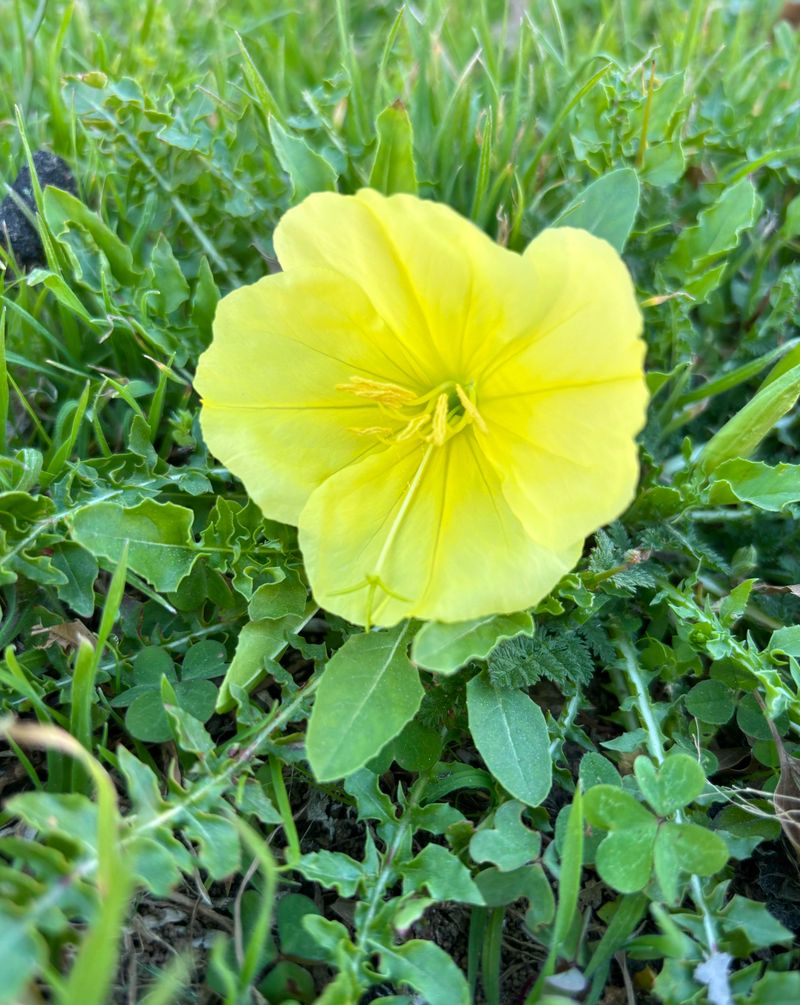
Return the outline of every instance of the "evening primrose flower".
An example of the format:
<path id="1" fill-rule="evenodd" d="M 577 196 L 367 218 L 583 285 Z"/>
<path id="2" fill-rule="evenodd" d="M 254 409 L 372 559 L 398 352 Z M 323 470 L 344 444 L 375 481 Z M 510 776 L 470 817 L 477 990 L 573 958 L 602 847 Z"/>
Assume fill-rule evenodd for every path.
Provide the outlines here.
<path id="1" fill-rule="evenodd" d="M 358 624 L 389 626 L 411 617 L 452 622 L 524 609 L 541 600 L 578 561 L 586 535 L 621 514 L 633 497 L 639 471 L 634 437 L 642 427 L 646 401 L 640 316 L 628 270 L 612 246 L 580 229 L 546 229 L 520 254 L 508 251 L 448 207 L 406 195 L 383 196 L 367 188 L 350 197 L 326 192 L 310 196 L 281 219 L 273 239 L 283 271 L 229 294 L 218 306 L 212 344 L 199 361 L 196 384 L 202 399 L 201 425 L 210 450 L 236 475 L 267 517 L 299 526 L 299 541 L 316 603 Z"/>

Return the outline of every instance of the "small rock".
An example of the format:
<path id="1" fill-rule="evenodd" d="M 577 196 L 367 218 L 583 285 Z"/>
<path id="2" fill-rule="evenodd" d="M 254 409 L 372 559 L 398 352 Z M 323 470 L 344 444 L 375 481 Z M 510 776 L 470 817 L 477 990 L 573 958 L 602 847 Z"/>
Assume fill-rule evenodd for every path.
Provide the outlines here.
<path id="1" fill-rule="evenodd" d="M 37 229 L 33 225 L 10 193 L 0 204 L 0 243 L 7 249 L 11 250 L 16 261 L 21 268 L 26 269 L 45 263 L 44 252 Z M 41 188 L 51 185 L 64 190 L 75 196 L 78 194 L 75 180 L 68 166 L 59 156 L 43 150 L 33 153 L 33 162 Z M 29 166 L 24 164 L 12 186 L 12 190 L 31 212 L 35 214 L 36 208 Z"/>

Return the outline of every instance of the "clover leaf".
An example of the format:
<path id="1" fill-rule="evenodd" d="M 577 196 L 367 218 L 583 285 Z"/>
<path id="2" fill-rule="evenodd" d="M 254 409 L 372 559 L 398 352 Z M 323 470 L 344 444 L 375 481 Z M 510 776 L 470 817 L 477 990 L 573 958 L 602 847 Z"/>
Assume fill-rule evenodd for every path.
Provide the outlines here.
<path id="1" fill-rule="evenodd" d="M 634 762 L 634 773 L 641 792 L 659 816 L 652 814 L 631 794 L 613 785 L 601 784 L 590 788 L 585 797 L 584 809 L 586 820 L 593 826 L 608 831 L 598 847 L 595 862 L 598 873 L 607 884 L 621 893 L 633 893 L 644 889 L 654 872 L 665 899 L 672 904 L 678 899 L 681 874 L 712 875 L 724 866 L 728 858 L 727 846 L 719 835 L 696 824 L 662 819 L 686 806 L 699 795 L 705 784 L 705 776 L 699 764 L 688 755 L 675 754 L 665 760 L 658 770 L 648 758 L 641 756 Z"/>

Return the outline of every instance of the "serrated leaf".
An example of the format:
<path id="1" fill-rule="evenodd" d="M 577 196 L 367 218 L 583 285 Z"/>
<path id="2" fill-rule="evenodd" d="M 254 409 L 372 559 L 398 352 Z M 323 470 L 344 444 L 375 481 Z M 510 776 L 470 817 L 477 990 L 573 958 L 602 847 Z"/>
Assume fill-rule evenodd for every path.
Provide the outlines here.
<path id="1" fill-rule="evenodd" d="M 694 272 L 711 263 L 737 246 L 741 232 L 753 224 L 761 203 L 750 178 L 743 178 L 734 185 L 725 188 L 717 200 L 699 213 L 696 225 L 682 230 L 668 260 L 669 264 L 678 267 L 685 273 Z"/>
<path id="2" fill-rule="evenodd" d="M 487 673 L 483 672 L 472 679 L 467 686 L 467 703 L 470 733 L 490 772 L 511 795 L 530 806 L 538 806 L 550 791 L 552 773 L 548 730 L 541 710 L 526 694 L 515 688 L 500 688 L 492 686 Z"/>
<path id="3" fill-rule="evenodd" d="M 365 633 L 351 636 L 328 663 L 321 680 L 308 726 L 306 747 L 310 764 L 319 782 L 345 777 L 363 766 L 411 720 L 419 707 L 423 693 L 418 672 L 407 657 L 408 625 L 401 625 L 387 631 Z"/>
<path id="4" fill-rule="evenodd" d="M 79 199 L 62 189 L 49 186 L 44 189 L 43 200 L 43 212 L 48 225 L 56 239 L 61 239 L 68 231 L 71 225 L 76 225 L 89 234 L 97 246 L 103 252 L 116 279 L 123 285 L 135 285 L 141 273 L 134 267 L 130 249 L 104 222 L 101 218 Z"/>
<path id="5" fill-rule="evenodd" d="M 234 655 L 221 685 L 216 707 L 218 712 L 227 712 L 236 705 L 230 688 L 239 688 L 248 693 L 266 676 L 269 661 L 278 659 L 287 646 L 287 633 L 300 628 L 303 618 L 292 614 L 281 618 L 268 618 L 246 623 L 240 631 Z"/>
<path id="6" fill-rule="evenodd" d="M 439 901 L 448 900 L 482 906 L 484 901 L 467 868 L 458 858 L 441 845 L 429 844 L 410 861 L 400 866 L 400 872 L 404 879 L 404 892 L 426 890 L 430 896 Z"/>
<path id="7" fill-rule="evenodd" d="M 500 641 L 522 634 L 532 635 L 534 630 L 532 617 L 526 611 L 508 615 L 494 615 L 459 623 L 426 622 L 415 637 L 412 646 L 412 659 L 418 665 L 426 669 L 446 674 L 455 672 L 473 659 L 481 659 L 487 656 Z"/>
<path id="8" fill-rule="evenodd" d="M 531 830 L 522 823 L 521 814 L 524 808 L 523 804 L 515 801 L 508 801 L 497 809 L 491 828 L 480 830 L 472 837 L 469 847 L 471 857 L 477 862 L 491 862 L 504 872 L 519 868 L 538 856 L 541 849 L 541 835 Z"/>
<path id="9" fill-rule="evenodd" d="M 221 815 L 187 808 L 182 811 L 181 820 L 186 836 L 198 845 L 198 856 L 200 863 L 212 879 L 222 879 L 239 870 L 241 857 L 238 831 L 232 822 Z"/>
<path id="10" fill-rule="evenodd" d="M 60 541 L 52 548 L 52 565 L 66 577 L 67 582 L 55 585 L 59 598 L 80 616 L 88 618 L 93 614 L 95 603 L 93 587 L 99 570 L 95 557 L 78 544 L 68 541 Z"/>
<path id="11" fill-rule="evenodd" d="M 199 555 L 191 532 L 193 514 L 190 509 L 171 503 L 159 503 L 151 499 L 146 499 L 132 508 L 116 503 L 102 503 L 80 509 L 70 520 L 70 531 L 74 540 L 93 554 L 102 556 L 117 564 L 127 543 L 129 568 L 144 578 L 154 589 L 164 592 L 173 592 L 189 572 Z"/>
<path id="12" fill-rule="evenodd" d="M 580 227 L 609 242 L 618 252 L 622 252 L 638 212 L 640 189 L 639 181 L 635 169 L 624 167 L 605 174 L 587 186 L 562 212 L 551 227 Z"/>
<path id="13" fill-rule="evenodd" d="M 282 127 L 274 117 L 270 116 L 268 122 L 269 133 L 278 161 L 290 180 L 294 200 L 299 201 L 315 191 L 335 190 L 338 175 L 332 164 L 312 149 L 304 139 L 291 134 Z"/>
<path id="14" fill-rule="evenodd" d="M 162 233 L 158 238 L 151 254 L 151 265 L 155 287 L 157 294 L 155 301 L 160 313 L 166 316 L 176 310 L 189 298 L 190 293 L 188 283 L 173 252 L 170 244 Z"/>
<path id="15" fill-rule="evenodd" d="M 362 865 L 345 853 L 322 851 L 305 854 L 292 866 L 308 880 L 319 884 L 327 888 L 335 888 L 341 897 L 350 897 L 354 895 L 364 875 Z"/>
<path id="16" fill-rule="evenodd" d="M 780 512 L 793 503 L 800 502 L 800 465 L 782 463 L 775 465 L 735 457 L 720 464 L 712 472 L 713 479 L 709 489 L 709 502 L 715 505 L 745 502 L 767 511 Z"/>

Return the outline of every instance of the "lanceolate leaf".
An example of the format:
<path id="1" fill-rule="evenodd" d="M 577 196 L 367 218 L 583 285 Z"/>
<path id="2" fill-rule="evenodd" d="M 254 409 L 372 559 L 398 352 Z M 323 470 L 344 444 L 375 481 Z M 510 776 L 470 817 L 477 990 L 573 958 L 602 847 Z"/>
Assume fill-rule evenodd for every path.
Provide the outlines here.
<path id="1" fill-rule="evenodd" d="M 418 673 L 408 658 L 408 624 L 389 630 L 351 636 L 330 661 L 324 672 L 308 727 L 307 752 L 314 774 L 321 781 L 344 777 L 360 768 L 389 741 L 394 738 L 417 711 L 423 695 Z"/>
<path id="2" fill-rule="evenodd" d="M 715 473 L 724 462 L 736 458 L 748 458 L 778 422 L 795 404 L 800 394 L 800 365 L 797 365 L 774 381 L 761 388 L 754 397 L 737 412 L 712 438 L 705 446 L 698 457 L 698 466 L 704 473 Z"/>
<path id="3" fill-rule="evenodd" d="M 552 773 L 548 731 L 541 709 L 521 690 L 514 688 L 496 688 L 490 684 L 487 673 L 483 672 L 472 679 L 467 686 L 467 701 L 470 731 L 477 747 L 492 774 L 511 795 L 530 806 L 536 806 L 546 797 L 551 785 Z"/>

